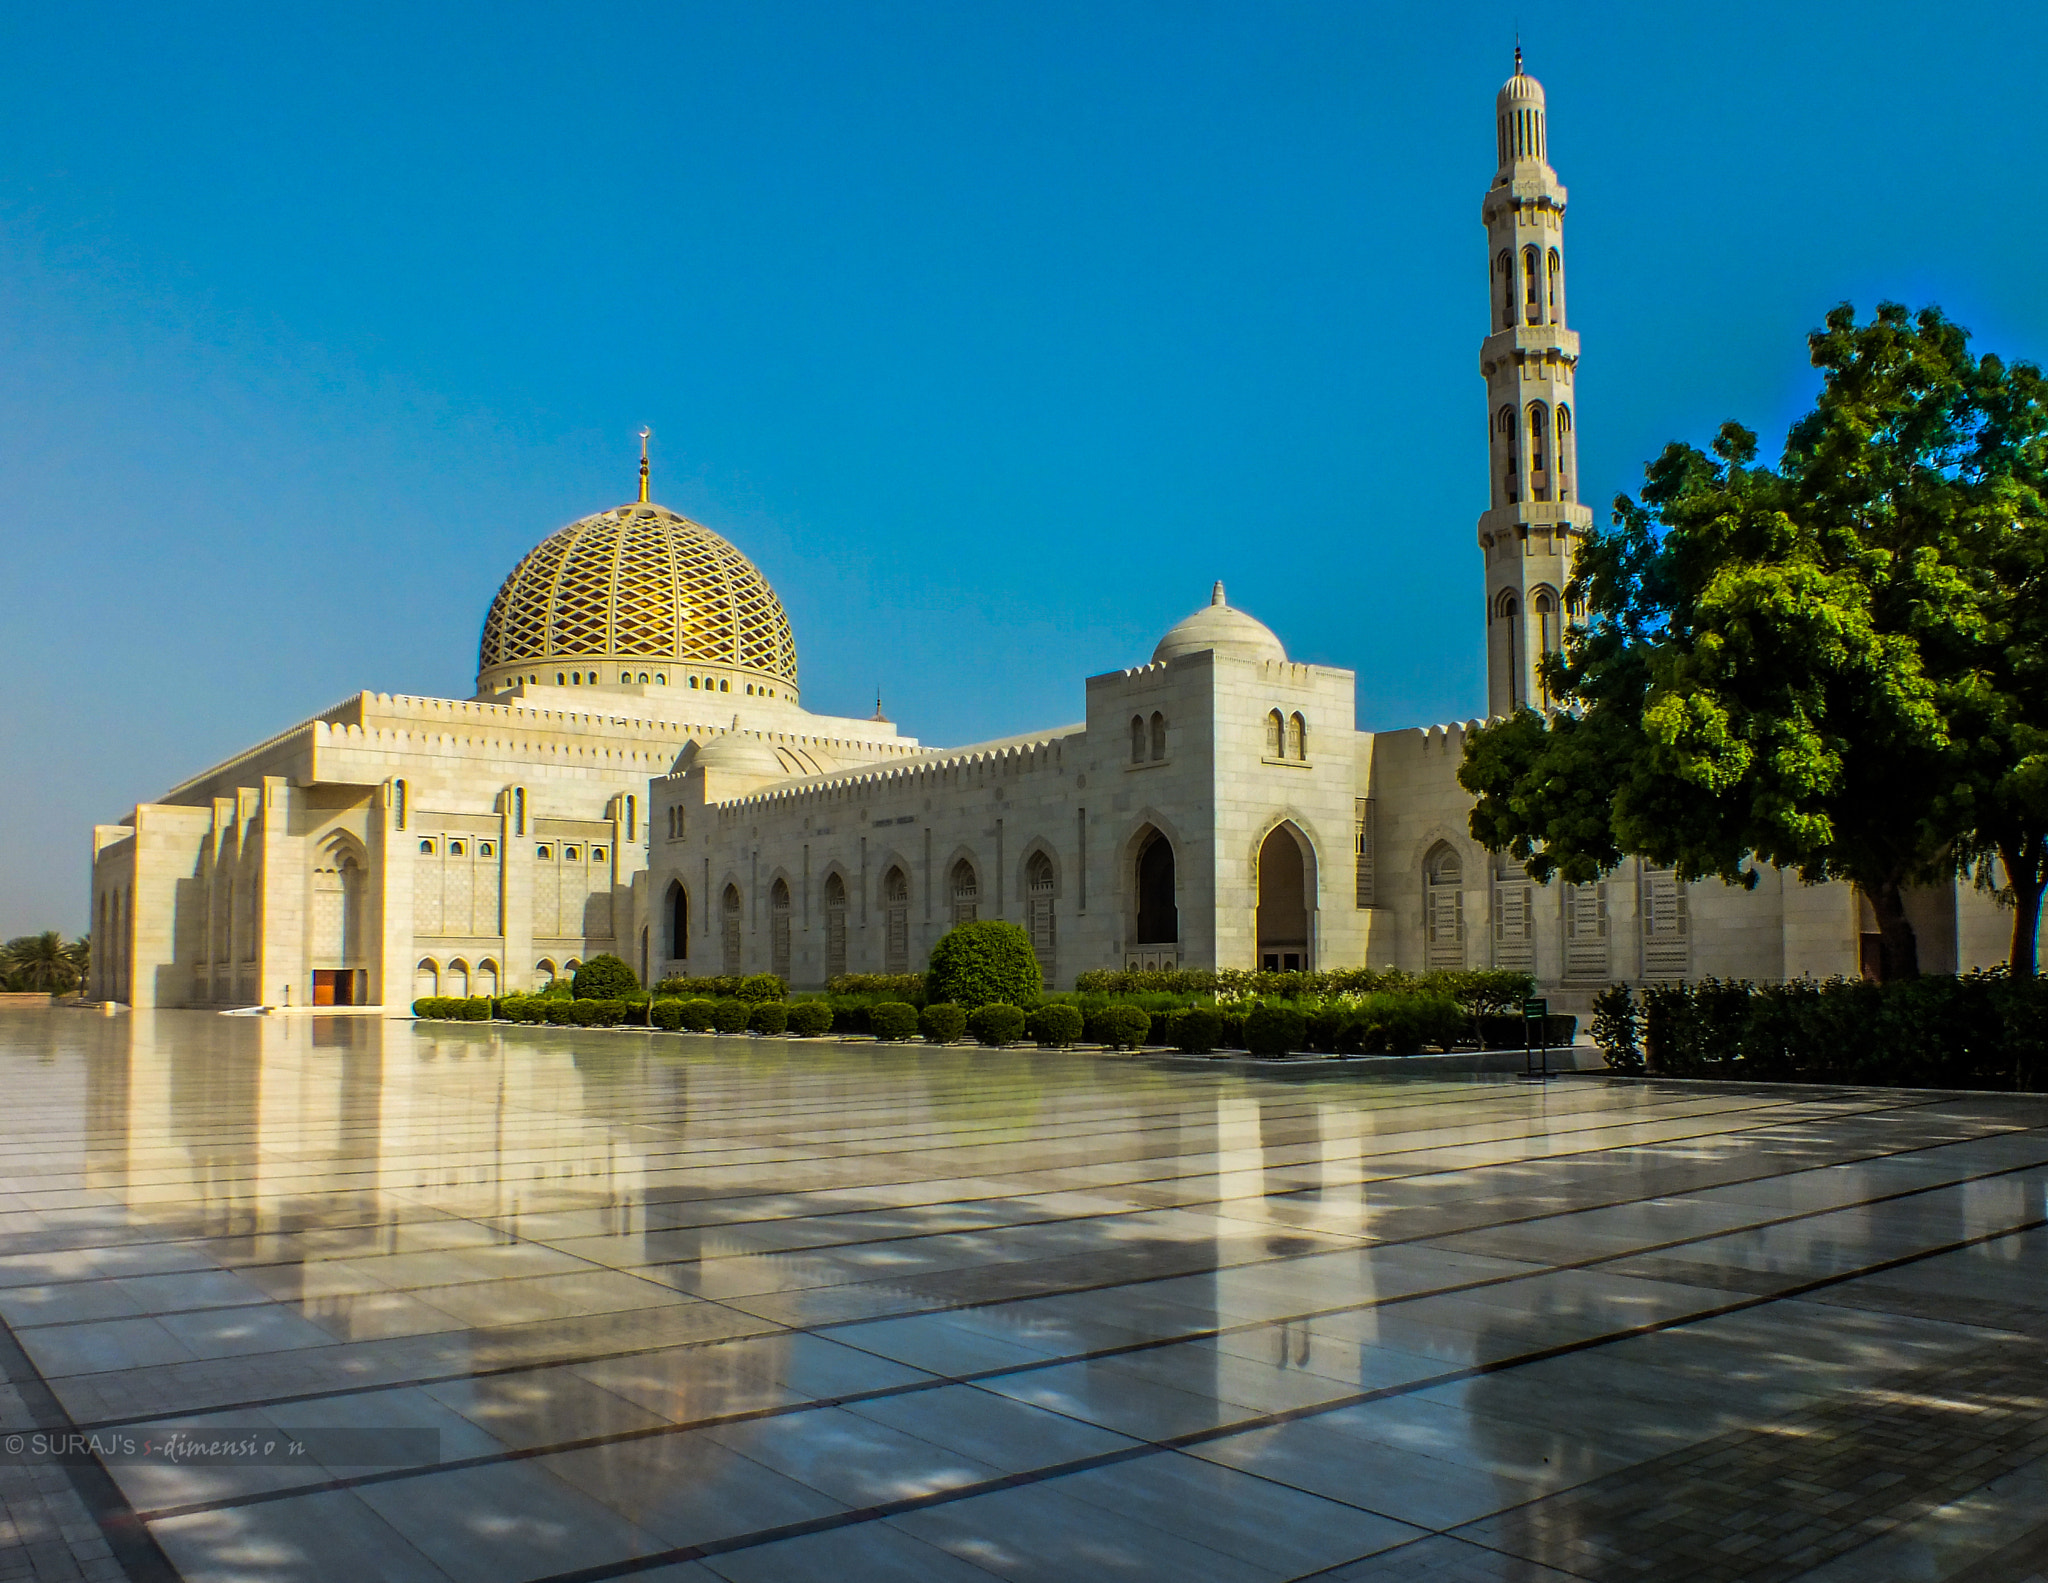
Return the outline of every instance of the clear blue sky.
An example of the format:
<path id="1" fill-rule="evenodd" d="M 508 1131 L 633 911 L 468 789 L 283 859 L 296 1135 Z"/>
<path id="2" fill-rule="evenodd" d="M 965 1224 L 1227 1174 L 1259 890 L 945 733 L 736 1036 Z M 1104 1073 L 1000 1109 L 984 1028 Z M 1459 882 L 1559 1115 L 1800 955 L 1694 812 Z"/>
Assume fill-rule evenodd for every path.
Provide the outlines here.
<path id="1" fill-rule="evenodd" d="M 946 745 L 1078 718 L 1085 675 L 1134 662 L 1220 578 L 1302 658 L 1356 668 L 1363 727 L 1463 718 L 1482 706 L 1476 514 L 1484 503 L 1485 247 L 1477 211 L 1494 163 L 1491 110 L 1517 25 L 1551 104 L 1551 153 L 1572 194 L 1568 230 L 1585 498 L 1604 503 L 1665 443 L 1738 417 L 1775 438 L 1812 391 L 1802 336 L 1838 300 L 1939 302 L 2007 355 L 2048 358 L 2048 214 L 2037 196 L 2048 10 L 1997 4 L 1442 6 L 1284 3 L 415 4 L 13 6 L 0 21 L 0 510 L 8 573 L 0 632 L 0 933 L 84 923 L 89 827 L 358 688 L 465 696 L 486 603 L 516 558 L 559 525 L 631 494 L 638 426 L 656 429 L 656 497 L 726 533 L 771 577 L 796 625 L 807 705 L 865 714 L 878 684 L 905 730 Z"/>

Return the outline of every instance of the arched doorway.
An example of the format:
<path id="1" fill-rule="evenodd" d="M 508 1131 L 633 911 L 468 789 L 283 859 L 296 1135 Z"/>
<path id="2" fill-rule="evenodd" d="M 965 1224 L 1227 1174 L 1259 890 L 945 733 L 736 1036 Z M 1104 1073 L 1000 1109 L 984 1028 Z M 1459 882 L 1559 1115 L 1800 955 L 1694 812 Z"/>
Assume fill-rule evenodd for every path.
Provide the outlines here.
<path id="1" fill-rule="evenodd" d="M 955 925 L 976 922 L 978 915 L 978 877 L 971 862 L 963 857 L 954 864 L 950 872 L 952 921 Z"/>
<path id="2" fill-rule="evenodd" d="M 902 974 L 909 972 L 909 887 L 907 877 L 901 868 L 893 866 L 884 874 L 882 891 L 885 927 L 885 973 Z"/>
<path id="3" fill-rule="evenodd" d="M 727 976 L 738 976 L 741 972 L 741 930 L 742 898 L 736 886 L 729 883 L 722 895 L 722 972 Z"/>
<path id="4" fill-rule="evenodd" d="M 787 983 L 791 975 L 791 893 L 786 880 L 778 876 L 771 890 L 771 971 Z"/>
<path id="5" fill-rule="evenodd" d="M 1029 935 L 1047 989 L 1054 987 L 1057 973 L 1056 902 L 1056 881 L 1051 859 L 1042 851 L 1032 853 L 1026 865 L 1025 880 Z"/>
<path id="6" fill-rule="evenodd" d="M 1311 967 L 1308 868 L 1301 842 L 1290 826 L 1283 824 L 1272 830 L 1260 847 L 1258 857 L 1256 922 L 1258 966 L 1266 971 L 1306 971 Z"/>
<path id="7" fill-rule="evenodd" d="M 670 961 L 686 961 L 688 954 L 689 922 L 688 894 L 678 882 L 672 882 L 669 888 L 665 911 L 667 936 L 665 950 Z"/>
<path id="8" fill-rule="evenodd" d="M 828 980 L 847 973 L 847 894 L 843 876 L 836 871 L 827 876 L 824 894 L 826 925 L 826 975 Z"/>
<path id="9" fill-rule="evenodd" d="M 1448 842 L 1440 841 L 1424 856 L 1425 904 L 1425 967 L 1430 970 L 1459 970 L 1465 967 L 1462 866 L 1458 853 Z"/>
<path id="10" fill-rule="evenodd" d="M 1149 830 L 1140 843 L 1136 863 L 1136 913 L 1134 943 L 1142 946 L 1178 943 L 1178 924 L 1175 855 L 1170 841 L 1155 828 Z"/>

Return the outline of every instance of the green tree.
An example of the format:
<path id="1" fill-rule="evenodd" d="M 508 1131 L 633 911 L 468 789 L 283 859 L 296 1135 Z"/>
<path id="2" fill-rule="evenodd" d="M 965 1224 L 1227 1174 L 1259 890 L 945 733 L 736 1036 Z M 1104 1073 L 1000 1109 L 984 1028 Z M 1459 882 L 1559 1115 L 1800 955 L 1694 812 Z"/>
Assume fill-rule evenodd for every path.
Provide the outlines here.
<path id="1" fill-rule="evenodd" d="M 58 931 L 51 930 L 32 935 L 17 937 L 0 946 L 0 975 L 24 992 L 65 993 L 82 983 L 89 967 L 90 953 L 89 936 L 66 942 Z"/>
<path id="2" fill-rule="evenodd" d="M 605 953 L 594 957 L 577 968 L 572 981 L 572 990 L 576 999 L 603 1000 L 619 999 L 635 994 L 640 988 L 637 976 L 629 965 L 615 954 Z"/>
<path id="3" fill-rule="evenodd" d="M 1043 975 L 1027 932 L 1015 923 L 987 920 L 956 925 L 933 946 L 924 983 L 929 1003 L 951 1003 L 969 1009 L 996 1002 L 1017 1006 L 1034 1006 L 1042 995 Z"/>
<path id="4" fill-rule="evenodd" d="M 1904 892 L 1998 854 L 2029 945 L 2013 970 L 2029 972 L 2043 851 L 2039 581 L 2014 580 L 2040 546 L 2041 418 L 2038 371 L 1971 356 L 1964 331 L 1939 314 L 1883 304 L 1867 325 L 1839 307 L 1808 343 L 1824 384 L 1814 410 L 1793 426 L 1777 468 L 1757 465 L 1755 435 L 1730 422 L 1707 453 L 1674 443 L 1648 469 L 1640 500 L 1617 499 L 1613 530 L 1588 536 L 1570 595 L 1583 616 L 1544 670 L 1560 713 L 1522 712 L 1473 734 L 1459 778 L 1479 798 L 1470 823 L 1482 845 L 1520 858 L 1534 877 L 1589 881 L 1631 855 L 1676 867 L 1681 877 L 1755 885 L 1758 862 L 1794 869 L 1803 881 L 1850 880 L 1869 898 L 1879 927 L 1882 977 L 1911 977 L 1919 965 Z M 2036 633 L 2031 659 L 2009 638 Z"/>

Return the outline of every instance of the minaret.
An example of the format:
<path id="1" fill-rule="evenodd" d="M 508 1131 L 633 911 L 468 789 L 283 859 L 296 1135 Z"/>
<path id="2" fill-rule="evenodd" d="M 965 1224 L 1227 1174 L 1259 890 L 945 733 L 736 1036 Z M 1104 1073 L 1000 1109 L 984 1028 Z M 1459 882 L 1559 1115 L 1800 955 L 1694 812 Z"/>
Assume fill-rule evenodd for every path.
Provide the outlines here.
<path id="1" fill-rule="evenodd" d="M 1575 541 L 1591 527 L 1593 513 L 1580 502 L 1575 438 L 1578 337 L 1566 327 L 1563 222 L 1567 192 L 1548 163 L 1545 100 L 1541 84 L 1524 72 L 1518 45 L 1514 73 L 1497 94 L 1498 169 L 1481 206 L 1489 244 L 1489 332 L 1482 344 L 1481 365 L 1489 396 L 1490 504 L 1478 521 L 1478 540 L 1485 560 L 1488 715 L 1549 703 L 1535 670 L 1538 656 L 1559 646 L 1565 617 L 1563 593 L 1572 571 Z"/>

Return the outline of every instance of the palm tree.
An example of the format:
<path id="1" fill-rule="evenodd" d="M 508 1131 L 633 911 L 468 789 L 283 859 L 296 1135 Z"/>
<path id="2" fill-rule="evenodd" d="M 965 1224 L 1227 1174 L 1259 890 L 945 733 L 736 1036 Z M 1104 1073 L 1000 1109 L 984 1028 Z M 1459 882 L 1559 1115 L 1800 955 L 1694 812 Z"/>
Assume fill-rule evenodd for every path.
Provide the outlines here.
<path id="1" fill-rule="evenodd" d="M 72 989 L 83 980 L 89 961 L 89 937 L 67 943 L 57 930 L 48 930 L 36 935 L 16 937 L 0 947 L 0 972 L 25 991 L 58 993 Z"/>

